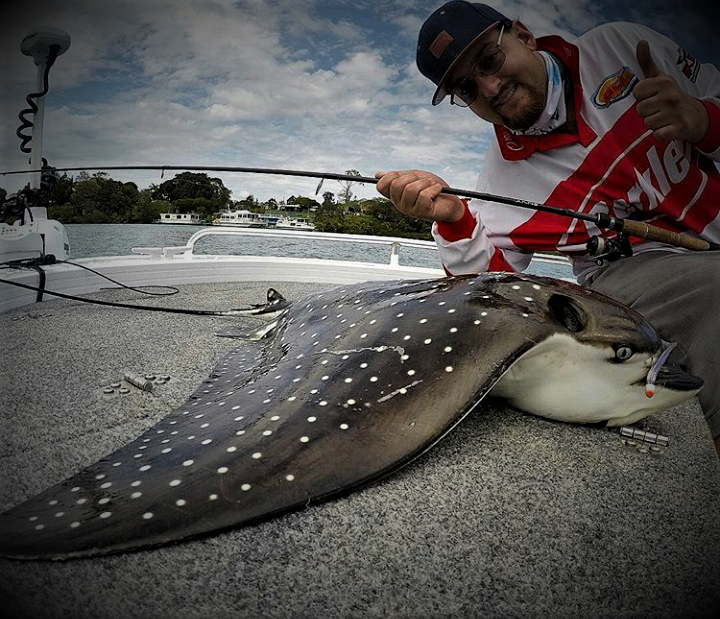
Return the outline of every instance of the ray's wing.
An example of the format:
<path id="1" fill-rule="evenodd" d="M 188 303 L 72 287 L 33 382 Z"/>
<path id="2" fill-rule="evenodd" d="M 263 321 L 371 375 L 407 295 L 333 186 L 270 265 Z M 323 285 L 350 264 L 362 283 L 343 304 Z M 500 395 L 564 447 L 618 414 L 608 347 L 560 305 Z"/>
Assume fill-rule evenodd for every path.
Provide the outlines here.
<path id="1" fill-rule="evenodd" d="M 263 359 L 263 365 L 249 373 L 241 351 L 226 356 L 188 402 L 130 444 L 66 481 L 1 515 L 0 555 L 18 558 L 63 558 L 89 556 L 160 545 L 264 518 L 348 491 L 391 473 L 423 453 L 452 429 L 484 396 L 522 349 L 521 343 L 498 346 L 496 329 L 480 320 L 458 291 L 413 287 L 364 290 L 357 287 L 331 295 L 317 295 L 285 316 Z"/>

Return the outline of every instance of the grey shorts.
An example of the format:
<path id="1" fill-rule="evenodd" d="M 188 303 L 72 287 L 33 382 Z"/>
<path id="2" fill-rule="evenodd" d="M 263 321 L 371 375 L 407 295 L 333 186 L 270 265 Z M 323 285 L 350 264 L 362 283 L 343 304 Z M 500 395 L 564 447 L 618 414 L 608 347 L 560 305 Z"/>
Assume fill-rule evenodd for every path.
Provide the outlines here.
<path id="1" fill-rule="evenodd" d="M 643 314 L 665 340 L 678 343 L 676 361 L 685 365 L 690 372 L 703 379 L 705 384 L 698 397 L 713 438 L 720 436 L 720 251 L 681 253 L 665 251 L 650 251 L 642 254 L 612 262 L 591 277 L 585 286 L 618 300 Z"/>

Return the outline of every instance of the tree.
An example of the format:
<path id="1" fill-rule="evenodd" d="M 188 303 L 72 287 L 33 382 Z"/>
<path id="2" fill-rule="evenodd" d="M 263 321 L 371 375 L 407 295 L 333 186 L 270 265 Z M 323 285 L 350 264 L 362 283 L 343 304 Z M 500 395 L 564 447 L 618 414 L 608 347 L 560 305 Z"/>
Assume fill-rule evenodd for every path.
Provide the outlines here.
<path id="1" fill-rule="evenodd" d="M 338 181 L 342 188 L 342 190 L 339 195 L 339 198 L 342 203 L 348 203 L 352 199 L 353 195 L 351 188 L 358 183 L 349 179 L 345 180 Z M 346 170 L 345 174 L 349 176 L 361 176 L 358 170 Z"/>
<path id="2" fill-rule="evenodd" d="M 320 207 L 320 204 L 316 200 L 302 196 L 292 196 L 287 200 L 287 204 L 295 204 L 299 206 L 304 210 L 309 210 L 313 207 Z"/>
<path id="3" fill-rule="evenodd" d="M 231 191 L 225 187 L 221 179 L 210 177 L 204 173 L 183 172 L 157 186 L 153 186 L 151 194 L 153 199 L 171 202 L 187 198 L 193 199 L 198 198 L 204 198 L 211 201 L 215 209 L 223 208 L 230 200 Z"/>
<path id="4" fill-rule="evenodd" d="M 323 201 L 321 206 L 325 207 L 328 206 L 332 206 L 335 204 L 334 195 L 332 192 L 324 192 L 323 195 Z"/>
<path id="5" fill-rule="evenodd" d="M 70 203 L 75 183 L 73 178 L 65 173 L 61 176 L 58 176 L 48 196 L 48 208 L 65 205 Z"/>

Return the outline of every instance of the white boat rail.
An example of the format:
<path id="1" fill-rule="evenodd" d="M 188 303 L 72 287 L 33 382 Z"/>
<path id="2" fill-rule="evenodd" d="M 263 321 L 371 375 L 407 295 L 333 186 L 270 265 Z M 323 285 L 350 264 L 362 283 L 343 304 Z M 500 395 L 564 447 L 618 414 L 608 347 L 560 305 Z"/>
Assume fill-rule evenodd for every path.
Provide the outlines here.
<path id="1" fill-rule="evenodd" d="M 308 231 L 267 229 L 236 227 L 213 227 L 201 229 L 192 235 L 184 246 L 166 247 L 140 247 L 132 248 L 132 252 L 136 254 L 147 255 L 157 259 L 182 258 L 191 258 L 199 256 L 193 252 L 198 241 L 209 236 L 247 236 L 275 238 L 318 240 L 322 242 L 338 242 L 354 244 L 377 245 L 389 247 L 390 252 L 388 265 L 394 267 L 400 266 L 400 248 L 420 249 L 437 252 L 437 245 L 432 241 L 407 238 Z M 549 254 L 536 254 L 532 260 L 542 263 L 570 266 L 569 261 L 565 257 Z"/>

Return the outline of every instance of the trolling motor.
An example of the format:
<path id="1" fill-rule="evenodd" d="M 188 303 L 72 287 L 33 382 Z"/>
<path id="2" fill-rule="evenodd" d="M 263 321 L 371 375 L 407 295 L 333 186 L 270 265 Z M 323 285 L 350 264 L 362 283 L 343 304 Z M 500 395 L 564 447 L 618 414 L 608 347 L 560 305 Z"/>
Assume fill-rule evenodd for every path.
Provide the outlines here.
<path id="1" fill-rule="evenodd" d="M 70 47 L 70 36 L 62 29 L 50 27 L 39 27 L 30 31 L 21 41 L 21 53 L 32 57 L 37 68 L 36 91 L 26 96 L 28 107 L 19 113 L 21 124 L 16 133 L 21 140 L 20 151 L 31 154 L 30 164 L 33 175 L 31 184 L 0 201 L 0 263 L 27 260 L 38 260 L 51 261 L 69 258 L 69 242 L 67 234 L 60 222 L 47 219 L 47 200 L 57 180 L 56 170 L 47 165 L 47 160 L 42 157 L 42 139 L 44 120 L 45 96 L 49 89 L 48 78 L 50 69 L 58 56 Z M 26 133 L 27 129 L 33 130 L 31 136 Z M 27 117 L 32 113 L 32 121 Z"/>

